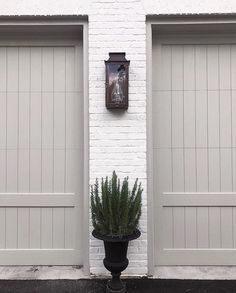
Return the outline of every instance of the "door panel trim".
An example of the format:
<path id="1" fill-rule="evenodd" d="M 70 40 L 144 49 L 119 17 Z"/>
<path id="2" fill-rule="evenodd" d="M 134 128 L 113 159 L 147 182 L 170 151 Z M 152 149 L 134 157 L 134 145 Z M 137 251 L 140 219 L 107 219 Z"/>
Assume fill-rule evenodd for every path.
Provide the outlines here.
<path id="1" fill-rule="evenodd" d="M 0 207 L 55 207 L 73 207 L 76 205 L 76 201 L 75 194 L 73 193 L 0 193 Z"/>
<path id="2" fill-rule="evenodd" d="M 83 252 L 75 249 L 18 249 L 0 249 L 0 253 L 1 265 L 16 265 L 17 262 L 23 265 L 38 265 L 38 260 L 40 257 L 41 265 L 76 265 L 82 262 L 82 256 Z M 64 259 L 67 259 L 67 262 L 65 263 Z"/>

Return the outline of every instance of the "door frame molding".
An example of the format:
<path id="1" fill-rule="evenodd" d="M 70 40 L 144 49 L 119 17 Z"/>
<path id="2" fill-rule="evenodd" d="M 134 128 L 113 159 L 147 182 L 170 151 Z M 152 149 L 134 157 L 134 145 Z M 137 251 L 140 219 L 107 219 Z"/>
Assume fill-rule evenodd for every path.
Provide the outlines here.
<path id="1" fill-rule="evenodd" d="M 89 181 L 89 114 L 88 94 L 89 90 L 88 85 L 88 16 L 72 16 L 68 15 L 62 16 L 57 15 L 53 16 L 28 16 L 0 16 L 0 32 L 14 32 L 12 33 L 22 32 L 72 32 L 71 33 L 80 31 L 82 35 L 83 51 L 83 123 L 83 157 L 84 155 L 83 164 L 83 186 L 82 190 L 83 196 L 82 200 L 83 204 L 82 211 L 83 211 L 82 220 L 83 218 L 82 228 L 83 242 L 82 246 L 83 254 L 82 256 L 83 260 L 83 270 L 84 276 L 90 276 L 89 257 Z"/>
<path id="2" fill-rule="evenodd" d="M 155 258 L 156 260 L 155 249 L 155 230 L 154 224 L 155 218 L 155 209 L 154 211 L 155 202 L 153 186 L 153 152 L 152 148 L 153 142 L 152 96 L 152 52 L 153 32 L 155 32 L 155 37 L 162 36 L 168 37 L 171 32 L 176 34 L 187 33 L 212 33 L 224 35 L 231 32 L 236 32 L 236 14 L 226 14 L 216 15 L 204 14 L 196 15 L 193 14 L 189 15 L 148 15 L 146 19 L 146 50 L 147 54 L 146 59 L 147 60 L 146 67 L 147 106 L 146 111 L 147 109 L 147 195 L 148 193 L 147 204 L 148 211 L 147 222 L 148 254 L 148 275 L 154 276 L 155 272 Z"/>

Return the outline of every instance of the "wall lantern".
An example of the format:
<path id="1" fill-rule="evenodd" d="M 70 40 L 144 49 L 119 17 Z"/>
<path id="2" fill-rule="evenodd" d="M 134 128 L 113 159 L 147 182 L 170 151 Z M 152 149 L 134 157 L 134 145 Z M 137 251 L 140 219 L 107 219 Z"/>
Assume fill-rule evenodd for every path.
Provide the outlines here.
<path id="1" fill-rule="evenodd" d="M 106 109 L 128 109 L 128 93 L 129 71 L 129 67 L 130 61 L 126 60 L 125 53 L 109 53 L 109 60 L 105 61 L 106 71 Z"/>

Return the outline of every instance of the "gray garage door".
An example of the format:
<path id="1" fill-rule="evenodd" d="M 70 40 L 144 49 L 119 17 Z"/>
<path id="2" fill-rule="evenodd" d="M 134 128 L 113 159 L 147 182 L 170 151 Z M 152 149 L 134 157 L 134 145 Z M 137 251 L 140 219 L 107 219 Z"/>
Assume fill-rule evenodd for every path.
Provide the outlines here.
<path id="1" fill-rule="evenodd" d="M 81 264 L 81 201 L 82 149 L 82 74 L 82 41 L 58 39 L 54 36 L 25 38 L 18 37 L 5 40 L 1 37 L 0 46 L 0 209 L 0 265 L 51 264 Z"/>
<path id="2" fill-rule="evenodd" d="M 207 36 L 196 35 L 188 36 L 180 35 L 176 36 L 162 37 L 154 36 L 153 49 L 153 144 L 154 166 L 155 226 L 155 263 L 161 265 L 225 265 L 236 264 L 236 116 L 236 46 L 234 37 Z"/>

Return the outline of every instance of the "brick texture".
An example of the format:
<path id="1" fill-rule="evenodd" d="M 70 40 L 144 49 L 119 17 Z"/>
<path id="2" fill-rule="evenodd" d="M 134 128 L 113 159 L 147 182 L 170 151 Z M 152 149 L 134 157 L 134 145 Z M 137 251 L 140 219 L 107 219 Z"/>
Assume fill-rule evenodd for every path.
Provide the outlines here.
<path id="1" fill-rule="evenodd" d="M 144 188 L 143 201 L 143 210 L 141 222 L 141 227 L 142 235 L 140 239 L 132 242 L 129 248 L 129 257 L 130 263 L 128 268 L 124 273 L 131 275 L 143 275 L 147 273 L 147 233 L 146 176 L 146 33 L 145 14 L 141 2 L 137 0 L 93 0 L 89 17 L 89 110 L 90 132 L 90 183 L 92 184 L 97 176 L 99 178 L 111 174 L 115 169 L 120 177 L 129 176 L 131 184 L 137 176 L 142 182 Z M 105 108 L 105 71 L 104 60 L 109 58 L 109 52 L 126 52 L 126 57 L 130 62 L 129 103 L 129 109 L 123 112 L 117 113 L 109 111 Z M 107 273 L 102 264 L 102 260 L 104 256 L 103 243 L 91 237 L 90 254 L 91 273 L 98 275 Z"/>
<path id="2" fill-rule="evenodd" d="M 235 0 L 142 0 L 147 15 L 148 14 L 156 15 L 161 14 L 213 14 L 232 13 L 236 13 L 236 4 Z"/>

